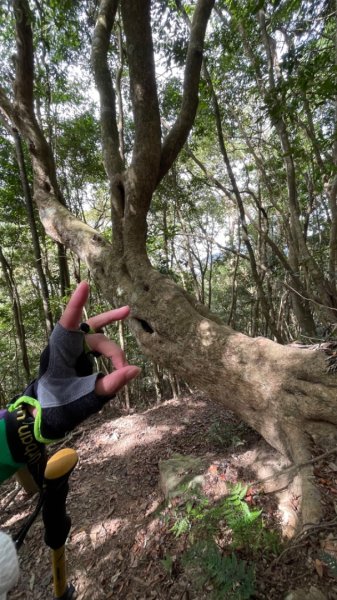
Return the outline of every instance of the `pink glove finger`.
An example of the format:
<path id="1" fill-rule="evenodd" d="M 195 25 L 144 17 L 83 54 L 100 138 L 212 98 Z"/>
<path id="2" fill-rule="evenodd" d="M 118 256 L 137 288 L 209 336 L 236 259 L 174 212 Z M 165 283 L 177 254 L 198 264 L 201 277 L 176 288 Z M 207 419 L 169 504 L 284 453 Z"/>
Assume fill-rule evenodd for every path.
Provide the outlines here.
<path id="1" fill-rule="evenodd" d="M 89 318 L 87 322 L 91 329 L 98 330 L 107 325 L 113 322 L 124 319 L 128 316 L 130 312 L 130 308 L 128 306 L 124 306 L 119 308 L 111 310 Z"/>
<path id="2" fill-rule="evenodd" d="M 99 353 L 108 358 L 112 361 L 113 366 L 117 369 L 119 369 L 128 365 L 125 355 L 121 348 L 117 344 L 110 340 L 103 334 L 96 333 L 98 334 L 90 334 L 86 335 L 86 342 L 90 349 Z"/>
<path id="3" fill-rule="evenodd" d="M 96 395 L 107 396 L 112 396 L 116 393 L 125 385 L 130 381 L 139 375 L 140 371 L 139 367 L 129 365 L 119 369 L 112 373 L 101 378 L 96 381 L 95 389 Z"/>
<path id="4" fill-rule="evenodd" d="M 82 319 L 82 314 L 83 308 L 87 300 L 89 292 L 89 286 L 87 282 L 83 281 L 78 285 L 76 289 L 73 293 L 59 321 L 62 326 L 66 329 L 71 330 L 77 330 Z"/>

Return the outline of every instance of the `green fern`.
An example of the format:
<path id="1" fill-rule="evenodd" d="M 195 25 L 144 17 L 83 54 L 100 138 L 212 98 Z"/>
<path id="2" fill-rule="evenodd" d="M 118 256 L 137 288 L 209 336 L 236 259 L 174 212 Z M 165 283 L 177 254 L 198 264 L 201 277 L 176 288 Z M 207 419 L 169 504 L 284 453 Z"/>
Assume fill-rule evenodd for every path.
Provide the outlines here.
<path id="1" fill-rule="evenodd" d="M 187 499 L 185 504 L 174 512 L 175 521 L 170 530 L 178 537 L 189 531 L 193 525 L 199 521 L 204 519 L 209 505 L 209 500 L 195 491 L 192 496 L 187 494 Z"/>
<path id="2" fill-rule="evenodd" d="M 234 547 L 243 546 L 253 546 L 256 548 L 261 544 L 259 544 L 263 529 L 262 521 L 260 518 L 262 510 L 251 510 L 248 505 L 244 500 L 247 492 L 247 487 L 238 482 L 231 490 L 230 494 L 225 500 L 223 506 L 223 514 L 228 526 L 232 531 Z"/>
<path id="3" fill-rule="evenodd" d="M 197 589 L 201 589 L 206 585 L 212 587 L 211 597 L 215 600 L 247 600 L 253 595 L 255 587 L 255 576 L 253 567 L 247 565 L 246 561 L 238 560 L 235 554 L 224 555 L 213 541 L 209 540 L 196 543 L 185 554 L 183 558 L 183 564 L 187 573 L 191 576 L 194 585 Z"/>
<path id="4" fill-rule="evenodd" d="M 183 516 L 179 518 L 178 517 L 174 524 L 170 530 L 176 537 L 180 537 L 182 535 L 186 533 L 191 529 L 192 523 L 188 516 Z"/>
<path id="5" fill-rule="evenodd" d="M 337 562 L 336 558 L 329 553 L 324 551 L 320 551 L 322 552 L 319 552 L 319 557 L 325 564 L 328 568 L 330 576 L 331 574 L 336 580 L 337 576 Z"/>
<path id="6" fill-rule="evenodd" d="M 211 585 L 213 600 L 245 600 L 250 598 L 254 592 L 254 568 L 242 560 L 238 559 L 234 553 L 225 554 L 219 549 L 214 540 L 219 532 L 219 523 L 224 524 L 231 533 L 232 539 L 229 550 L 243 547 L 247 550 L 263 549 L 264 554 L 278 551 L 280 547 L 279 537 L 276 532 L 265 530 L 260 509 L 251 509 L 245 500 L 248 488 L 239 483 L 231 487 L 228 497 L 215 505 L 211 506 L 208 499 L 197 493 L 187 496 L 185 502 L 175 509 L 174 516 L 175 521 L 171 530 L 177 537 L 187 533 L 191 548 L 181 558 L 186 571 L 191 577 L 193 584 L 197 589 L 201 589 L 207 584 L 207 591 Z"/>
<path id="7" fill-rule="evenodd" d="M 280 541 L 277 533 L 265 529 L 260 509 L 251 510 L 245 499 L 248 487 L 238 483 L 231 488 L 230 493 L 226 498 L 214 506 L 210 506 L 209 500 L 205 497 L 196 493 L 187 497 L 186 502 L 174 512 L 174 523 L 171 530 L 176 537 L 189 533 L 190 538 L 210 538 L 215 536 L 219 528 L 219 522 L 225 522 L 232 535 L 232 548 L 244 547 L 254 550 L 261 548 L 266 552 L 277 552 L 280 548 Z"/>

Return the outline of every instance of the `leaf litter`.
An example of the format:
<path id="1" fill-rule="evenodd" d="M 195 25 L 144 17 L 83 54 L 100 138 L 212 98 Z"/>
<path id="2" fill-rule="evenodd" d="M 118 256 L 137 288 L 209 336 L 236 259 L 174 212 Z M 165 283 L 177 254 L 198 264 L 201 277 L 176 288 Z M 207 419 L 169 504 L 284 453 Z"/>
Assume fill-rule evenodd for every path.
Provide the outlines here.
<path id="1" fill-rule="evenodd" d="M 176 538 L 171 531 L 174 512 L 181 501 L 178 497 L 167 503 L 159 483 L 159 462 L 178 454 L 207 458 L 208 466 L 204 475 L 203 492 L 213 502 L 226 494 L 228 482 L 247 484 L 254 479 L 247 457 L 254 457 L 254 447 L 262 441 L 255 432 L 241 428 L 233 414 L 198 394 L 168 401 L 139 413 L 127 414 L 114 405 L 107 407 L 71 436 L 66 445 L 75 448 L 79 456 L 79 462 L 71 477 L 67 506 L 72 520 L 72 526 L 66 547 L 68 578 L 75 587 L 77 600 L 151 600 L 201 600 L 213 597 L 211 584 L 198 591 L 182 564 L 181 557 L 189 543 L 188 533 Z M 273 600 L 283 598 L 289 590 L 314 586 L 323 591 L 328 599 L 337 599 L 336 572 L 324 557 L 336 555 L 337 523 L 334 527 L 335 508 L 327 492 L 336 487 L 336 465 L 331 462 L 321 466 L 320 485 L 324 487 L 327 519 L 331 518 L 332 528 L 328 532 L 320 530 L 287 547 L 280 556 L 265 556 L 261 550 L 251 557 L 243 555 L 254 562 L 256 571 L 256 591 L 251 598 Z M 21 575 L 18 585 L 8 595 L 9 600 L 40 600 L 53 597 L 50 552 L 44 544 L 42 519 L 38 517 L 28 534 L 19 554 Z M 29 498 L 21 488 L 15 495 L 15 481 L 11 480 L 2 486 L 0 496 L 0 528 L 14 535 L 34 508 L 37 498 Z M 261 494 L 251 487 L 247 491 L 247 503 L 262 510 L 269 525 L 277 527 L 280 517 L 274 494 Z M 229 431 L 237 427 L 238 435 L 226 440 L 226 433 L 219 430 L 219 424 L 230 424 Z M 219 524 L 219 539 L 226 540 Z M 53 445 L 53 452 L 58 450 L 61 445 Z"/>

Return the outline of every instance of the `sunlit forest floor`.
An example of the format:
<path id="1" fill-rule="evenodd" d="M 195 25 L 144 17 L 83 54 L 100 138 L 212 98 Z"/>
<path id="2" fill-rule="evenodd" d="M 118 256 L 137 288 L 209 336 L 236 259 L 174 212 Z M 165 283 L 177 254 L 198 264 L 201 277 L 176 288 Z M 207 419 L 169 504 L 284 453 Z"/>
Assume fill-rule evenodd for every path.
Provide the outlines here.
<path id="1" fill-rule="evenodd" d="M 205 598 L 241 598 L 238 590 L 226 596 L 217 595 L 211 581 L 197 588 L 196 579 L 185 566 L 182 558 L 191 541 L 192 530 L 182 531 L 179 536 L 174 528 L 184 503 L 179 496 L 166 503 L 160 484 L 159 463 L 177 453 L 205 458 L 207 463 L 203 481 L 203 493 L 212 501 L 216 501 L 225 493 L 227 483 L 247 483 L 254 480 L 251 467 L 255 449 L 261 442 L 256 434 L 247 428 L 240 428 L 232 414 L 198 395 L 170 401 L 144 411 L 128 415 L 112 406 L 90 420 L 69 439 L 67 445 L 76 449 L 81 459 L 71 478 L 68 508 L 72 518 L 72 527 L 67 546 L 67 555 L 69 579 L 75 586 L 78 598 L 88 600 L 121 599 L 201 600 Z M 330 570 L 320 558 L 322 535 L 332 543 L 336 535 L 336 527 L 303 538 L 291 548 L 284 546 L 267 553 L 261 548 L 249 551 L 243 547 L 235 549 L 237 556 L 255 567 L 255 592 L 249 597 L 273 600 L 284 598 L 289 590 L 314 586 L 323 592 L 326 598 L 337 598 L 337 583 L 332 565 Z M 9 595 L 10 600 L 33 600 L 53 598 L 49 549 L 44 545 L 42 520 L 40 516 L 32 527 L 20 552 L 21 577 L 18 585 Z M 16 483 L 11 481 L 2 486 L 0 497 L 0 528 L 14 534 L 35 505 L 37 498 L 29 498 L 21 489 L 10 502 Z M 274 494 L 255 493 L 254 488 L 249 488 L 245 497 L 251 508 L 261 509 L 265 527 L 278 531 L 281 517 Z M 327 499 L 326 517 L 329 522 L 335 518 L 330 491 L 325 487 Z M 224 525 L 219 521 L 219 540 Z M 220 427 L 227 423 L 230 429 Z"/>

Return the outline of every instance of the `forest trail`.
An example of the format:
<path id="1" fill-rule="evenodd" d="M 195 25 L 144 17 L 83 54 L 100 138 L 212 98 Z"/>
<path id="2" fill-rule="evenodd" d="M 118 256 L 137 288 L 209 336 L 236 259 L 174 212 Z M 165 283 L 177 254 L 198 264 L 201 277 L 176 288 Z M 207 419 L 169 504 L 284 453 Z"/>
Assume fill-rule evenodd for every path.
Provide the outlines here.
<path id="1" fill-rule="evenodd" d="M 94 417 L 72 435 L 66 445 L 77 450 L 80 460 L 71 478 L 68 506 L 72 519 L 72 529 L 67 545 L 67 554 L 69 579 L 75 586 L 78 600 L 150 600 L 199 600 L 212 597 L 212 591 L 195 591 L 181 565 L 179 556 L 186 546 L 187 536 L 175 537 L 170 530 L 173 522 L 159 484 L 159 462 L 177 453 L 205 457 L 209 463 L 205 478 L 208 496 L 218 499 L 223 492 L 223 480 L 248 482 L 251 477 L 241 460 L 259 441 L 254 432 L 246 431 L 241 445 L 225 449 L 214 443 L 214 432 L 221 422 L 237 423 L 232 413 L 200 396 L 189 396 L 179 400 L 171 400 L 142 412 L 126 415 L 112 406 Z M 257 569 L 258 587 L 254 598 L 281 599 L 291 587 L 314 585 L 323 590 L 328 586 L 331 593 L 337 594 L 337 587 L 324 580 L 308 560 L 308 544 L 304 544 L 264 577 L 268 565 L 262 554 Z M 43 524 L 40 516 L 32 527 L 20 552 L 21 575 L 19 584 L 9 595 L 9 600 L 40 600 L 53 597 L 49 551 L 43 542 Z M 7 502 L 15 484 L 11 481 L 2 487 L 0 498 L 0 528 L 14 534 L 24 519 L 32 510 L 37 500 L 28 498 L 21 489 L 13 501 Z M 274 497 L 266 495 L 258 505 L 275 525 L 279 516 Z M 171 564 L 170 569 L 163 567 L 168 556 Z"/>

